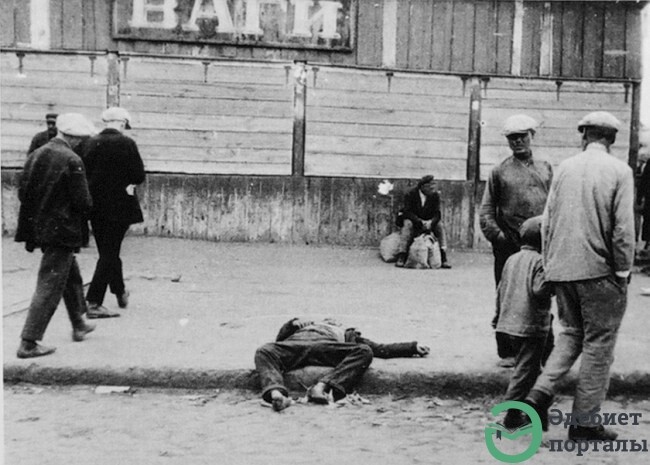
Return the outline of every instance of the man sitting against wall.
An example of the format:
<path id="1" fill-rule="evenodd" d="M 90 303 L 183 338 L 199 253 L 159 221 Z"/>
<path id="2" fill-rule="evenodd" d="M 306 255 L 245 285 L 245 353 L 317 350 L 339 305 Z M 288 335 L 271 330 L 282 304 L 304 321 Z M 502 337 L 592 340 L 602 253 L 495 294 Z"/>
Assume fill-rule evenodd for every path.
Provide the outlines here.
<path id="1" fill-rule="evenodd" d="M 447 269 L 451 268 L 447 260 L 446 250 L 447 246 L 444 226 L 441 220 L 441 207 L 440 194 L 435 188 L 434 175 L 426 175 L 419 180 L 415 188 L 411 190 L 405 195 L 403 207 L 398 214 L 396 224 L 400 228 L 400 238 L 396 263 L 396 267 L 404 267 L 408 254 L 409 249 L 415 237 L 425 233 L 433 233 L 440 245 L 442 268 Z"/>

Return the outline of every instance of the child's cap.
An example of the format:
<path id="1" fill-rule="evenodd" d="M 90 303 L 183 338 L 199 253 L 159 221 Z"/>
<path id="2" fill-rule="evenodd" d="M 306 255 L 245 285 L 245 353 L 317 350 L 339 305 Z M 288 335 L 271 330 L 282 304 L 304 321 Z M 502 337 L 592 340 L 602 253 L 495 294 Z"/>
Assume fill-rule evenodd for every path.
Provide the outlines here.
<path id="1" fill-rule="evenodd" d="M 521 226 L 519 231 L 521 239 L 523 244 L 531 246 L 539 250 L 541 249 L 541 233 L 542 215 L 533 217 L 526 220 Z"/>

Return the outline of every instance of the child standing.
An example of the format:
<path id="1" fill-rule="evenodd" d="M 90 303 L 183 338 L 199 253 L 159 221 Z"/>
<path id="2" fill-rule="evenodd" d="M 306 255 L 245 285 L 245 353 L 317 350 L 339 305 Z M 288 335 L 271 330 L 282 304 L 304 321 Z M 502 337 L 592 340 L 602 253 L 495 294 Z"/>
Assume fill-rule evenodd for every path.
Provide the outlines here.
<path id="1" fill-rule="evenodd" d="M 535 382 L 553 346 L 553 335 L 551 325 L 552 317 L 550 312 L 552 291 L 550 283 L 545 280 L 541 251 L 541 215 L 525 220 L 520 229 L 522 244 L 521 250 L 506 261 L 497 291 L 497 312 L 496 335 L 499 357 L 515 357 L 515 365 L 504 400 L 523 401 Z M 504 419 L 504 426 L 512 430 L 524 423 L 520 410 L 509 410 Z"/>

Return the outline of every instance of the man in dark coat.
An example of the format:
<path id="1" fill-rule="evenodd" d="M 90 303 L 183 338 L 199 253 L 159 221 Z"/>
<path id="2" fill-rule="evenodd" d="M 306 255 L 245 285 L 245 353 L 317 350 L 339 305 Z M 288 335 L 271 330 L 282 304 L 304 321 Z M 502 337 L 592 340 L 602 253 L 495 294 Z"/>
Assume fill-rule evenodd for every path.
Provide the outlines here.
<path id="1" fill-rule="evenodd" d="M 44 145 L 57 135 L 57 131 L 56 120 L 58 115 L 55 113 L 47 113 L 46 116 L 46 121 L 47 129 L 44 131 L 38 133 L 33 137 L 29 148 L 27 153 L 28 155 L 35 150 L 40 147 Z"/>
<path id="2" fill-rule="evenodd" d="M 93 125 L 81 115 L 76 113 L 68 113 L 58 117 L 58 136 L 29 155 L 20 180 L 18 195 L 21 203 L 15 241 L 26 243 L 26 249 L 31 252 L 38 247 L 43 251 L 36 287 L 29 309 L 21 336 L 22 340 L 17 353 L 18 358 L 30 358 L 51 354 L 56 349 L 37 344 L 42 339 L 50 320 L 63 297 L 73 329 L 73 341 L 82 341 L 86 334 L 94 330 L 94 326 L 85 322 L 83 314 L 87 311 L 83 294 L 83 282 L 75 255 L 82 243 L 82 224 L 92 204 L 82 159 L 72 150 L 95 131 Z"/>
<path id="3" fill-rule="evenodd" d="M 322 404 L 345 397 L 359 381 L 372 362 L 373 357 L 386 358 L 424 356 L 428 355 L 430 349 L 415 342 L 387 344 L 379 344 L 361 337 L 361 333 L 352 328 L 344 330 L 335 320 L 327 319 L 316 323 L 298 318 L 294 318 L 282 326 L 276 338 L 276 342 L 265 344 L 256 350 L 255 359 L 256 370 L 259 374 L 262 388 L 262 398 L 272 404 L 274 411 L 280 411 L 290 406 L 292 402 L 283 381 L 283 373 L 292 370 L 307 366 L 334 367 L 308 390 L 307 397 L 310 402 Z"/>
<path id="4" fill-rule="evenodd" d="M 130 115 L 124 108 L 112 107 L 103 112 L 102 118 L 108 127 L 87 142 L 84 158 L 86 165 L 89 186 L 93 201 L 90 221 L 99 255 L 92 281 L 86 296 L 89 318 L 101 318 L 116 317 L 121 314 L 102 306 L 107 288 L 116 295 L 118 307 L 127 308 L 129 293 L 125 288 L 120 251 L 122 242 L 130 225 L 144 220 L 135 190 L 135 186 L 145 181 L 144 166 L 136 144 L 132 139 L 123 134 L 124 129 L 130 129 Z"/>
<path id="5" fill-rule="evenodd" d="M 440 193 L 435 189 L 434 176 L 426 175 L 419 180 L 416 187 L 408 192 L 405 196 L 403 209 L 398 213 L 396 225 L 401 228 L 396 265 L 398 267 L 404 267 L 408 255 L 408 251 L 415 237 L 423 233 L 432 232 L 439 242 L 441 253 L 442 268 L 447 269 L 451 268 L 447 260 L 446 250 L 447 246 L 444 226 L 441 220 L 441 206 Z"/>

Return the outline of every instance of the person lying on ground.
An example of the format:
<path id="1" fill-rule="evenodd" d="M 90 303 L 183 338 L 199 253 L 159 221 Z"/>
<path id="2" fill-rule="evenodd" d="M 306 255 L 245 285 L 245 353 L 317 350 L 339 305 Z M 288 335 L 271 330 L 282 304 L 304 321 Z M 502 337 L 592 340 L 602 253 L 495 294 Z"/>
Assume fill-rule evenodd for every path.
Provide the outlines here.
<path id="1" fill-rule="evenodd" d="M 298 318 L 294 318 L 282 326 L 274 342 L 265 344 L 257 349 L 255 356 L 255 365 L 260 377 L 263 399 L 272 404 L 273 409 L 278 412 L 290 406 L 292 402 L 283 381 L 283 373 L 307 366 L 324 366 L 333 368 L 308 389 L 307 394 L 308 401 L 319 404 L 325 404 L 342 399 L 354 389 L 372 362 L 373 357 L 384 358 L 427 356 L 430 351 L 429 347 L 421 345 L 415 342 L 380 344 L 362 337 L 360 332 L 353 328 L 344 329 L 339 323 L 331 319 L 315 322 Z"/>

